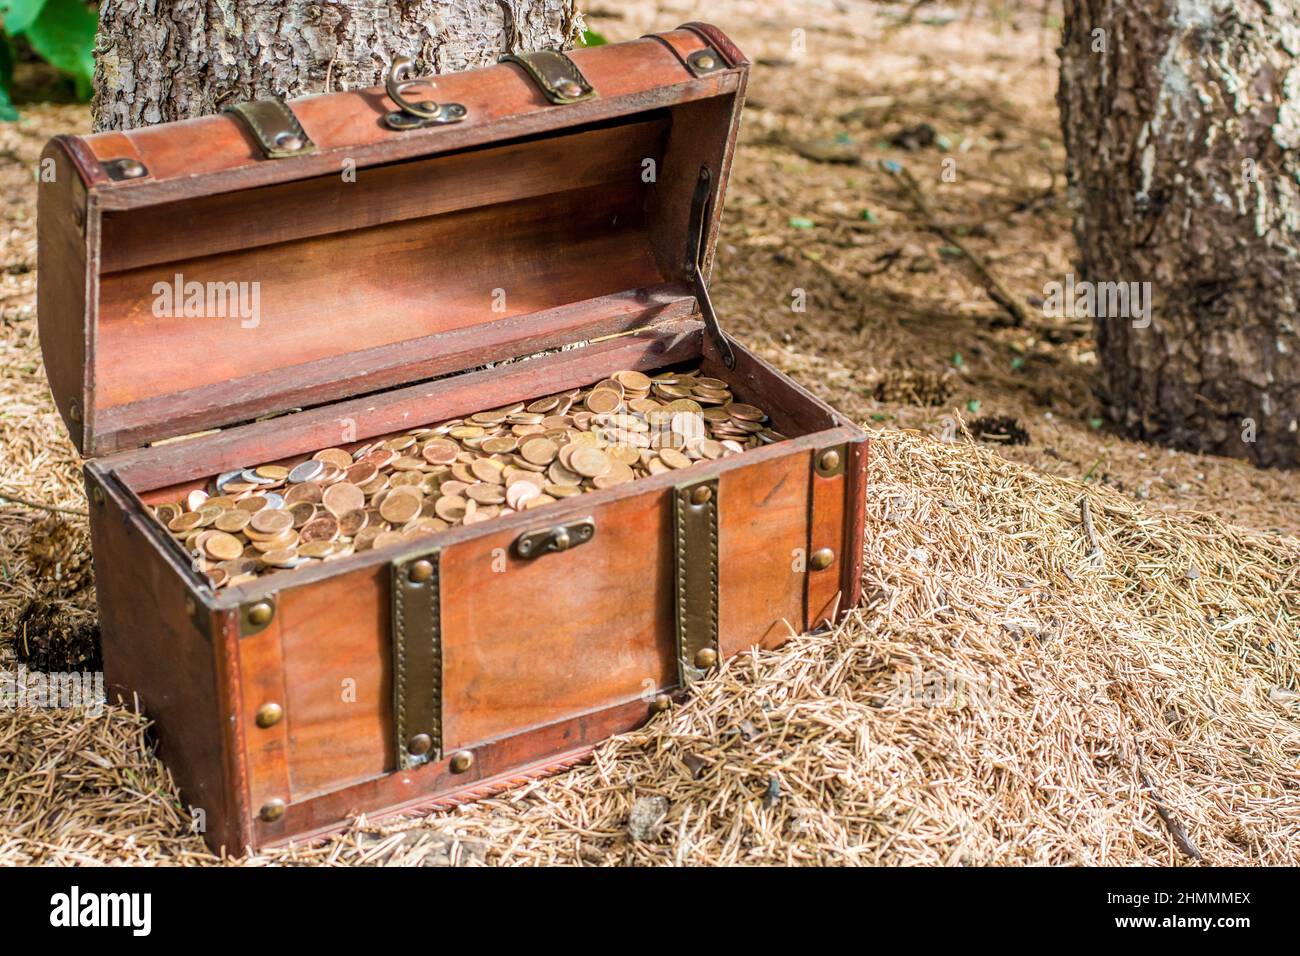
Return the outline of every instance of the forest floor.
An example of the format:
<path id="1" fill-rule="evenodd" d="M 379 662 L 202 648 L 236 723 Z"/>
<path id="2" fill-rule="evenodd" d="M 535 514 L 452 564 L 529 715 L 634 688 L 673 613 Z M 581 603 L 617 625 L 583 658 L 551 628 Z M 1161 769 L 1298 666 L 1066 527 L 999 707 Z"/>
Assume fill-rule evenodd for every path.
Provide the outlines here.
<path id="1" fill-rule="evenodd" d="M 1091 328 L 1081 320 L 1043 316 L 1044 285 L 1065 279 L 1074 254 L 1055 101 L 1058 16 L 1054 3 L 707 2 L 588 3 L 588 26 L 614 42 L 700 18 L 722 26 L 755 63 L 714 273 L 715 298 L 725 328 L 874 433 L 865 606 L 834 631 L 733 661 L 679 709 L 601 747 L 592 764 L 456 811 L 384 823 L 360 821 L 339 838 L 251 857 L 248 863 L 876 863 L 1300 863 L 1300 485 L 1295 474 L 1128 441 L 1101 421 Z M 89 127 L 84 106 L 21 103 L 22 121 L 0 127 L 4 230 L 0 237 L 0 435 L 6 467 L 0 479 L 1 670 L 30 655 L 28 640 L 50 632 L 93 659 L 94 606 L 85 518 L 14 502 L 84 509 L 77 460 L 47 393 L 35 327 L 35 188 L 31 171 L 47 136 Z M 0 709 L 0 862 L 215 862 L 186 826 L 178 795 L 148 746 L 144 720 L 118 707 L 99 715 Z M 971 266 L 973 252 L 1026 307 L 1031 322 L 1014 328 Z M 919 212 L 908 174 L 926 198 L 934 220 Z M 1080 501 L 1088 501 L 1096 536 L 1083 532 Z M 948 223 L 959 245 L 936 234 L 930 222 Z"/>

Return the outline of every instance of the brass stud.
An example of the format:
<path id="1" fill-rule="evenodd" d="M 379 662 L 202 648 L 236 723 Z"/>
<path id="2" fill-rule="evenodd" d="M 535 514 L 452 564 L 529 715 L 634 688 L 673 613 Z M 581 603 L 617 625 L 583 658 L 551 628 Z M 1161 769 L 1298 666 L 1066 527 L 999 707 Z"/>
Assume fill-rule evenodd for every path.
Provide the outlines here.
<path id="1" fill-rule="evenodd" d="M 185 607 L 187 615 L 193 617 L 197 611 L 197 604 L 192 596 L 188 595 L 185 598 Z"/>
<path id="2" fill-rule="evenodd" d="M 262 806 L 259 814 L 262 821 L 269 823 L 277 821 L 283 817 L 286 808 L 285 803 L 282 799 L 274 798 Z"/>
<path id="3" fill-rule="evenodd" d="M 716 62 L 712 56 L 706 53 L 696 57 L 696 64 L 700 69 L 709 70 L 713 68 Z"/>
<path id="4" fill-rule="evenodd" d="M 697 487 L 692 491 L 691 498 L 692 503 L 696 505 L 703 505 L 709 502 L 712 497 L 712 490 L 710 486 L 703 485 Z"/>
<path id="5" fill-rule="evenodd" d="M 421 559 L 413 563 L 410 568 L 408 574 L 409 580 L 413 583 L 424 583 L 432 578 L 434 571 L 432 562 L 426 559 Z"/>
<path id="6" fill-rule="evenodd" d="M 840 455 L 837 449 L 830 449 L 822 453 L 819 462 L 819 469 L 824 472 L 832 472 L 840 465 Z"/>
<path id="7" fill-rule="evenodd" d="M 474 760 L 472 752 L 467 750 L 463 750 L 456 753 L 451 757 L 450 764 L 450 768 L 453 773 L 463 773 L 467 771 L 472 767 Z"/>
<path id="8" fill-rule="evenodd" d="M 144 165 L 138 161 L 133 159 L 124 159 L 119 161 L 118 166 L 118 170 L 121 175 L 126 178 L 138 178 L 144 175 L 146 171 Z"/>
<path id="9" fill-rule="evenodd" d="M 707 647 L 699 650 L 696 655 L 694 661 L 696 667 L 703 670 L 711 668 L 717 663 L 718 659 L 717 651 L 711 647 Z"/>
<path id="10" fill-rule="evenodd" d="M 274 610 L 271 604 L 265 601 L 259 601 L 248 608 L 247 615 L 247 619 L 250 624 L 256 627 L 263 627 L 270 623 L 274 614 Z"/>
<path id="11" fill-rule="evenodd" d="M 810 567 L 815 571 L 821 571 L 827 569 L 833 564 L 835 557 L 834 551 L 829 548 L 823 548 L 816 551 L 811 555 L 810 562 Z"/>
<path id="12" fill-rule="evenodd" d="M 668 711 L 671 707 L 672 701 L 668 694 L 657 694 L 653 700 L 650 706 L 651 713 L 662 713 Z"/>
<path id="13" fill-rule="evenodd" d="M 279 722 L 283 716 L 283 709 L 281 705 L 275 702 L 268 702 L 260 707 L 257 712 L 255 720 L 258 727 L 264 729 L 270 728 Z"/>
<path id="14" fill-rule="evenodd" d="M 276 137 L 275 144 L 279 149 L 292 152 L 301 150 L 304 146 L 303 140 L 294 134 L 285 132 L 280 134 Z"/>
<path id="15" fill-rule="evenodd" d="M 92 486 L 91 496 L 93 501 L 96 505 L 101 506 L 105 503 L 105 498 L 103 490 L 98 486 Z"/>
<path id="16" fill-rule="evenodd" d="M 82 420 L 82 413 L 79 403 L 74 401 L 70 404 L 69 411 L 69 418 L 74 422 L 80 423 Z"/>
<path id="17" fill-rule="evenodd" d="M 415 756 L 422 756 L 428 753 L 432 748 L 432 739 L 429 734 L 421 733 L 411 737 L 407 743 L 407 752 Z"/>
<path id="18" fill-rule="evenodd" d="M 574 80 L 566 80 L 558 85 L 559 91 L 564 95 L 570 97 L 575 97 L 580 96 L 583 92 L 582 86 Z"/>

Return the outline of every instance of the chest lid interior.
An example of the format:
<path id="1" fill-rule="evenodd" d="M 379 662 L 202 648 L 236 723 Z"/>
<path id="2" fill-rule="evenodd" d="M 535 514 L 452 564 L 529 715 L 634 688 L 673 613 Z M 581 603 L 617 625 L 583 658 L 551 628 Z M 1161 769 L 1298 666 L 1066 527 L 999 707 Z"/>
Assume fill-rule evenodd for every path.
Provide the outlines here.
<path id="1" fill-rule="evenodd" d="M 694 315 L 709 270 L 748 69 L 744 56 L 714 27 L 693 23 L 671 33 L 568 53 L 579 87 L 570 85 L 565 61 L 506 62 L 396 91 L 420 111 L 430 96 L 441 106 L 430 119 L 400 109 L 383 88 L 289 100 L 290 111 L 253 112 L 249 122 L 231 113 L 117 133 L 55 138 L 47 147 L 39 203 L 38 313 L 42 348 L 54 398 L 81 453 L 98 455 L 301 407 L 316 406 L 588 339 Z"/>

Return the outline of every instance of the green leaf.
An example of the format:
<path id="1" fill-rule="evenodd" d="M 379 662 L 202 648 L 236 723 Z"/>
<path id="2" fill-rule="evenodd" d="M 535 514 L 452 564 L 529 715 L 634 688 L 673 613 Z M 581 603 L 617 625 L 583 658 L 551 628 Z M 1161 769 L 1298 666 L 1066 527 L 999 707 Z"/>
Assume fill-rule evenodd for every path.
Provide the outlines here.
<path id="1" fill-rule="evenodd" d="M 12 103 L 9 91 L 12 85 L 13 63 L 12 51 L 7 37 L 0 33 L 0 121 L 14 121 L 18 119 L 18 114 Z"/>
<path id="2" fill-rule="evenodd" d="M 865 221 L 871 223 L 877 223 L 879 220 L 877 215 L 872 210 L 864 208 L 860 212 L 860 218 Z"/>
<path id="3" fill-rule="evenodd" d="M 955 352 L 951 359 L 951 364 L 957 368 L 961 368 L 964 364 L 964 358 L 960 352 Z"/>
<path id="4" fill-rule="evenodd" d="M 978 413 L 981 406 L 981 401 L 977 399 L 970 399 L 966 404 L 967 410 L 972 413 Z"/>
<path id="5" fill-rule="evenodd" d="M 0 0 L 0 18 L 3 22 L 4 29 L 11 36 L 16 35 L 26 30 L 37 18 L 45 5 L 46 0 Z"/>
<path id="6" fill-rule="evenodd" d="M 1017 356 L 1012 359 L 1010 367 L 1014 371 L 1018 371 L 1024 368 L 1025 364 L 1025 361 L 1023 357 Z"/>
<path id="7" fill-rule="evenodd" d="M 83 96 L 89 90 L 93 80 L 94 66 L 93 54 L 98 15 L 79 0 L 46 0 L 40 14 L 26 32 L 26 38 L 37 53 L 54 67 L 74 77 Z"/>
<path id="8" fill-rule="evenodd" d="M 813 221 L 805 217 L 796 216 L 790 218 L 788 223 L 790 227 L 804 230 L 813 229 L 815 225 Z"/>
<path id="9" fill-rule="evenodd" d="M 607 39 L 601 34 L 595 31 L 589 30 L 584 30 L 581 37 L 581 45 L 587 47 L 592 47 L 607 44 Z"/>

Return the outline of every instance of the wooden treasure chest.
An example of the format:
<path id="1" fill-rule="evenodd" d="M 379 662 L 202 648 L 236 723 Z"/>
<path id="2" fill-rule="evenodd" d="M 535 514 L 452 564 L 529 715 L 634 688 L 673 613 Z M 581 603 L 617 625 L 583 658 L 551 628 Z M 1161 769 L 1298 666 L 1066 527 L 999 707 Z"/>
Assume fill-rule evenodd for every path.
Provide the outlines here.
<path id="1" fill-rule="evenodd" d="M 219 115 L 122 132 L 56 137 L 45 149 L 39 203 L 39 325 L 51 391 L 85 464 L 107 687 L 155 720 L 158 745 L 210 845 L 235 852 L 323 833 L 356 817 L 467 800 L 577 760 L 602 739 L 645 722 L 728 655 L 826 624 L 859 600 L 867 447 L 863 432 L 724 333 L 706 289 L 750 64 L 716 27 L 693 23 L 671 32 L 608 46 L 507 57 L 492 68 L 417 79 L 397 61 L 384 88 L 243 104 Z"/>

